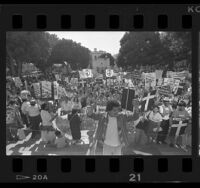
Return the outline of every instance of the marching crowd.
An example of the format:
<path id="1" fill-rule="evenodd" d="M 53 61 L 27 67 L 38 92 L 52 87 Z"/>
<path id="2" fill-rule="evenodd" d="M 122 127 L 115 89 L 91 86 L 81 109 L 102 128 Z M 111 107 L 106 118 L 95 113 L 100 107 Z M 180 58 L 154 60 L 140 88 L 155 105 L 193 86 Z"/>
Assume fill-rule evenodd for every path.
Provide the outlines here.
<path id="1" fill-rule="evenodd" d="M 150 111 L 145 112 L 141 110 L 140 106 L 142 97 L 152 89 L 147 90 L 143 85 L 135 87 L 136 94 L 133 100 L 133 111 L 129 112 L 121 108 L 121 103 L 124 83 L 113 82 L 112 86 L 102 83 L 89 82 L 83 85 L 81 84 L 76 87 L 69 85 L 65 89 L 71 92 L 71 96 L 63 96 L 59 99 L 37 99 L 35 96 L 32 83 L 44 80 L 52 81 L 56 80 L 53 74 L 37 77 L 28 77 L 20 80 L 22 80 L 22 87 L 16 87 L 12 79 L 7 79 L 6 98 L 6 103 L 7 107 L 6 112 L 7 116 L 6 121 L 6 125 L 7 143 L 15 142 L 26 137 L 25 132 L 32 132 L 31 138 L 36 140 L 41 138 L 45 144 L 59 148 L 65 147 L 72 144 L 82 144 L 81 133 L 81 129 L 91 129 L 90 136 L 91 147 L 95 147 L 95 145 L 101 143 L 104 155 L 115 155 L 126 154 L 131 151 L 131 147 L 135 147 L 130 143 L 139 144 L 167 144 L 171 147 L 180 147 L 186 151 L 191 147 L 191 92 L 189 95 L 187 89 L 178 99 L 156 96 Z M 175 122 L 180 122 L 187 125 L 184 129 L 174 126 Z M 61 85 L 65 85 L 64 81 L 58 81 Z M 71 135 L 72 139 L 67 138 L 66 134 Z M 173 126 L 174 127 L 176 132 L 172 131 Z M 184 96 L 187 96 L 187 102 Z M 95 125 L 98 121 L 98 126 Z M 23 83 L 26 80 L 26 84 Z"/>

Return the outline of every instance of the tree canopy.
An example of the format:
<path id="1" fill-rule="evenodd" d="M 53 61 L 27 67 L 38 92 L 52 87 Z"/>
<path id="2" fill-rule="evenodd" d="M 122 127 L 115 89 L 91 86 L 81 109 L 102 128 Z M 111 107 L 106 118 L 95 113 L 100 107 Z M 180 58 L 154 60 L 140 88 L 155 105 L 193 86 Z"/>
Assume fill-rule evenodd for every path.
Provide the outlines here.
<path id="1" fill-rule="evenodd" d="M 65 61 L 70 64 L 71 68 L 74 70 L 78 69 L 87 68 L 89 64 L 90 58 L 90 53 L 89 49 L 86 48 L 75 42 L 71 40 L 62 39 L 53 47 L 51 55 L 48 61 L 49 64 L 57 64 L 55 63 L 61 64 Z"/>
<path id="2" fill-rule="evenodd" d="M 37 67 L 42 70 L 44 70 L 46 66 L 47 60 L 50 54 L 49 48 L 50 46 L 48 41 L 45 37 L 45 33 L 43 32 L 7 32 L 6 39 L 7 44 L 6 48 L 7 54 L 8 59 L 6 60 L 11 61 L 10 65 L 13 66 L 13 62 L 15 62 L 17 67 L 17 75 L 21 75 L 22 67 L 22 63 L 32 63 Z"/>
<path id="3" fill-rule="evenodd" d="M 166 64 L 171 65 L 174 61 L 178 60 L 189 59 L 191 52 L 191 37 L 190 33 L 182 32 L 126 32 L 120 41 L 121 47 L 119 51 L 119 55 L 117 59 L 117 65 L 125 68 L 130 66 L 134 67 L 137 65 L 146 65 L 161 64 L 165 65 Z"/>
<path id="4" fill-rule="evenodd" d="M 101 55 L 100 58 L 109 58 L 110 62 L 111 67 L 112 66 L 116 65 L 114 63 L 115 60 L 113 56 L 109 53 L 105 53 Z"/>
<path id="5" fill-rule="evenodd" d="M 65 60 L 74 69 L 86 68 L 88 66 L 90 59 L 90 51 L 86 48 L 82 46 L 78 43 L 71 41 L 73 40 L 58 39 L 58 37 L 47 32 L 7 32 L 6 39 L 6 52 L 7 52 L 6 56 L 7 66 L 11 71 L 12 75 L 20 76 L 22 72 L 22 63 L 32 63 L 38 68 L 42 71 L 45 72 L 47 68 L 52 66 L 53 64 L 57 64 L 64 63 Z"/>

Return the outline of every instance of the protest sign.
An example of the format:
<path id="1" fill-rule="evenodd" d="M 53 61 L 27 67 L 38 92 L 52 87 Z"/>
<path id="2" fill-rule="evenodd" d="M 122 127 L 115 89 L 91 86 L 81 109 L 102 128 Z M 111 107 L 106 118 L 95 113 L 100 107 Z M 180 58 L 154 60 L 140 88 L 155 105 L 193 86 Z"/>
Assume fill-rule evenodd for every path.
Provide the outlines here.
<path id="1" fill-rule="evenodd" d="M 169 85 L 165 85 L 163 86 L 159 88 L 158 87 L 158 91 L 159 95 L 164 96 L 171 96 L 172 93 Z"/>
<path id="2" fill-rule="evenodd" d="M 56 80 L 55 82 L 54 80 L 53 84 L 54 92 L 54 99 L 58 99 L 58 89 L 59 85 Z"/>
<path id="3" fill-rule="evenodd" d="M 83 69 L 85 79 L 86 78 L 92 78 L 93 76 L 92 70 L 90 69 Z"/>
<path id="4" fill-rule="evenodd" d="M 163 70 L 157 70 L 155 71 L 156 77 L 156 79 L 162 79 Z"/>
<path id="5" fill-rule="evenodd" d="M 42 94 L 41 95 L 42 98 L 51 98 L 52 96 L 52 82 L 46 81 L 41 81 Z"/>
<path id="6" fill-rule="evenodd" d="M 41 98 L 41 87 L 40 83 L 33 83 L 33 87 L 35 96 L 37 98 Z"/>
<path id="7" fill-rule="evenodd" d="M 145 88 L 148 89 L 149 87 L 153 87 L 153 89 L 156 85 L 156 74 L 154 73 L 145 73 Z"/>
<path id="8" fill-rule="evenodd" d="M 14 77 L 13 80 L 14 78 L 15 86 L 19 88 L 23 85 L 22 84 L 21 79 L 18 77 Z"/>
<path id="9" fill-rule="evenodd" d="M 114 75 L 114 71 L 110 69 L 106 69 L 106 77 L 112 77 Z"/>

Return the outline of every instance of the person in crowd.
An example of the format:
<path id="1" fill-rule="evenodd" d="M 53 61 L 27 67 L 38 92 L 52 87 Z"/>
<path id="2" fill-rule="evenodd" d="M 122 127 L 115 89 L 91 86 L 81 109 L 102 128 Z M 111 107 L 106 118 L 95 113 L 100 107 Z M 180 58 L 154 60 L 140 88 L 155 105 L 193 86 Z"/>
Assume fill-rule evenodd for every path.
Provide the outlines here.
<path id="1" fill-rule="evenodd" d="M 10 100 L 6 109 L 6 134 L 7 142 L 14 141 L 18 141 L 18 134 L 17 136 L 18 129 L 23 128 L 24 128 L 23 123 L 21 118 L 20 113 L 16 104 L 16 102 L 13 98 L 12 100 Z"/>
<path id="2" fill-rule="evenodd" d="M 30 127 L 32 130 L 32 134 L 31 138 L 34 139 L 37 137 L 38 134 L 40 138 L 40 134 L 39 127 L 41 122 L 40 107 L 33 98 L 30 102 L 30 106 L 26 108 L 28 109 L 26 110 L 29 118 L 30 123 Z"/>
<path id="3" fill-rule="evenodd" d="M 110 101 L 107 103 L 106 110 L 107 113 L 103 115 L 101 114 L 94 114 L 92 110 L 88 111 L 88 117 L 92 118 L 95 120 L 99 120 L 97 131 L 94 141 L 95 139 L 99 144 L 103 145 L 103 155 L 122 155 L 123 151 L 127 151 L 124 147 L 128 148 L 129 143 L 127 133 L 128 135 L 128 130 L 126 129 L 126 125 L 128 121 L 132 121 L 135 119 L 134 118 L 130 116 L 129 119 L 126 115 L 119 114 L 120 110 L 120 104 L 116 101 Z"/>
<path id="4" fill-rule="evenodd" d="M 58 148 L 65 148 L 68 144 L 68 142 L 65 136 L 59 131 L 55 131 L 56 138 L 54 142 L 54 143 L 57 149 Z"/>
<path id="5" fill-rule="evenodd" d="M 41 134 L 42 140 L 46 143 L 52 143 L 54 141 L 55 137 L 53 125 L 52 121 L 59 115 L 57 113 L 56 115 L 52 117 L 51 113 L 49 111 L 48 105 L 49 106 L 47 102 L 45 102 L 45 103 L 41 105 L 41 112 L 42 126 L 42 130 Z"/>
<path id="6" fill-rule="evenodd" d="M 72 112 L 68 115 L 69 125 L 70 123 L 70 128 L 72 136 L 73 142 L 71 143 L 75 144 L 79 144 L 82 143 L 81 138 L 81 119 L 78 114 L 79 109 L 74 108 L 73 110 L 72 108 Z"/>
<path id="7" fill-rule="evenodd" d="M 165 141 L 168 134 L 170 123 L 169 125 L 169 120 L 173 111 L 171 106 L 170 103 L 169 98 L 166 97 L 165 99 L 164 97 L 163 104 L 160 108 L 160 112 L 163 118 L 162 123 L 161 121 L 161 126 L 160 126 L 162 130 L 163 131 L 158 132 L 157 141 L 157 143 L 162 144 L 167 144 L 167 142 Z"/>
<path id="8" fill-rule="evenodd" d="M 27 109 L 30 105 L 30 103 L 27 98 L 23 98 L 22 101 L 21 111 L 22 113 L 22 118 L 23 122 L 26 126 L 26 128 L 29 128 L 30 127 L 30 123 L 27 112 Z"/>
<path id="9" fill-rule="evenodd" d="M 61 109 L 59 110 L 61 110 L 60 113 L 61 117 L 63 115 L 69 114 L 72 110 L 72 106 L 73 104 L 71 100 L 67 97 L 63 97 L 62 99 L 61 97 L 60 104 Z"/>
<path id="10" fill-rule="evenodd" d="M 191 119 L 189 114 L 185 109 L 186 105 L 184 101 L 180 101 L 178 104 L 178 106 L 176 110 L 172 113 L 172 116 L 170 120 L 170 126 L 172 126 L 174 121 L 178 122 L 177 121 L 179 122 L 182 121 L 182 123 L 187 123 L 187 124 L 189 123 Z M 180 142 L 180 136 L 178 135 L 173 135 L 175 134 L 171 131 L 170 130 L 169 137 L 170 142 L 169 146 L 172 147 L 178 147 L 181 145 L 177 142 Z"/>
<path id="11" fill-rule="evenodd" d="M 81 110 L 82 106 L 81 107 L 81 102 L 80 102 L 78 97 L 74 97 L 72 107 L 73 108 L 80 110 Z"/>
<path id="12" fill-rule="evenodd" d="M 156 142 L 157 135 L 160 129 L 160 126 L 162 121 L 162 117 L 159 111 L 159 107 L 156 105 L 154 105 L 153 110 L 149 112 L 147 116 L 148 122 L 147 135 L 148 139 L 148 143 L 155 142 Z"/>

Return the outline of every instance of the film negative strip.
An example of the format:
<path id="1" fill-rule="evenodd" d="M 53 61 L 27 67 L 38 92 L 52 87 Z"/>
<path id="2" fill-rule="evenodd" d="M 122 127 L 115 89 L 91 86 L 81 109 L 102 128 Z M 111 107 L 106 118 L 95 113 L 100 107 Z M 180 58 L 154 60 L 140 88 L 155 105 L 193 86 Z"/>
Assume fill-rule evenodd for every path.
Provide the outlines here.
<path id="1" fill-rule="evenodd" d="M 196 4 L 141 4 L 96 4 L 81 5 L 77 4 L 59 5 L 22 5 L 0 5 L 0 35 L 1 85 L 6 84 L 6 92 L 1 92 L 1 100 L 0 153 L 0 182 L 127 182 L 131 183 L 144 182 L 200 182 L 200 158 L 199 89 L 200 35 L 200 6 Z M 47 100 L 40 100 L 32 93 L 36 92 L 40 96 L 42 89 L 39 84 L 37 91 L 32 92 L 31 83 L 41 83 L 41 81 L 56 82 L 47 88 L 49 94 L 55 97 L 50 99 L 52 103 L 61 102 L 56 109 Z M 52 86 L 66 88 L 59 93 L 59 89 Z M 94 112 L 97 105 L 100 112 Z M 122 103 L 124 108 L 119 110 Z M 59 115 L 58 108 L 62 111 Z"/>

